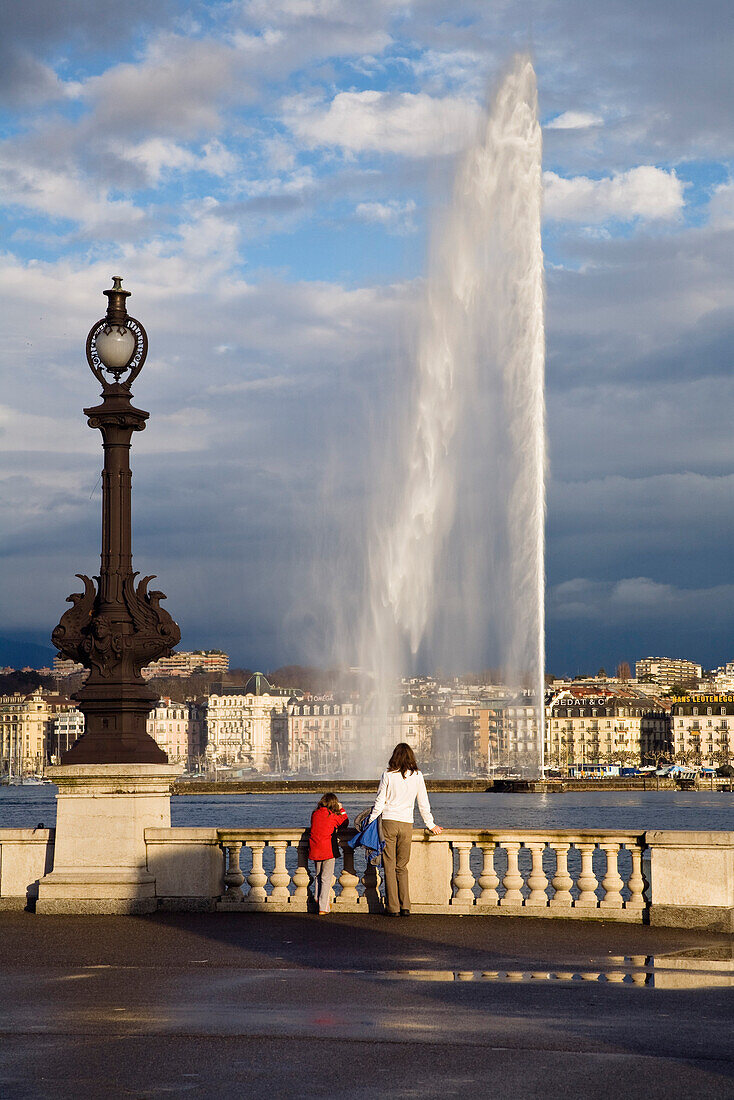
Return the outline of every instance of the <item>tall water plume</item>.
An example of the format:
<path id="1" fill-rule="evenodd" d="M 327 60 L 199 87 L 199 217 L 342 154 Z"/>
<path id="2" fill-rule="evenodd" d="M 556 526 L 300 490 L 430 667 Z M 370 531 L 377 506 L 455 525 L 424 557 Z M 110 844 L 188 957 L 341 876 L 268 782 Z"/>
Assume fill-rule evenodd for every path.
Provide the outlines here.
<path id="1" fill-rule="evenodd" d="M 390 737 L 385 721 L 397 680 L 417 663 L 467 671 L 496 664 L 517 684 L 531 682 L 539 702 L 539 743 L 529 747 L 527 764 L 542 763 L 542 709 L 544 665 L 544 578 L 545 444 L 543 262 L 541 243 L 541 143 L 535 74 L 529 57 L 518 55 L 501 83 L 476 140 L 459 163 L 449 210 L 433 232 L 423 318 L 415 356 L 415 376 L 410 400 L 398 419 L 399 445 L 377 486 L 374 528 L 369 550 L 367 595 L 362 632 L 361 662 L 374 678 L 373 718 L 354 765 L 369 772 L 384 756 Z"/>

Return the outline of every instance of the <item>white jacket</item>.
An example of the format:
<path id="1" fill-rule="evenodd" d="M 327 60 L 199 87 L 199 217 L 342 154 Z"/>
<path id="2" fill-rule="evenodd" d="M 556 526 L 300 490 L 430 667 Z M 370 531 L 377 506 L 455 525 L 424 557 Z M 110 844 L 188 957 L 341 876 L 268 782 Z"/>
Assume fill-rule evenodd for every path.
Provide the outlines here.
<path id="1" fill-rule="evenodd" d="M 369 821 L 374 821 L 381 813 L 384 820 L 392 820 L 413 824 L 415 803 L 417 798 L 419 811 L 427 829 L 433 829 L 435 824 L 431 811 L 423 775 L 420 771 L 407 772 L 404 778 L 400 771 L 386 771 L 382 773 L 375 801 Z"/>

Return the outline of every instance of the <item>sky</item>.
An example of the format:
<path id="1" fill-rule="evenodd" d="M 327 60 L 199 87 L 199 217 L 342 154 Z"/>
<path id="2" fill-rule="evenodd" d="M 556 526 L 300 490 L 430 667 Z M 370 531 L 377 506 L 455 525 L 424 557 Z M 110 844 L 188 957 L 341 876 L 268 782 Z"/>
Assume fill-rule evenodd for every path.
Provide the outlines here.
<path id="1" fill-rule="evenodd" d="M 182 648 L 221 647 L 245 667 L 330 663 L 345 618 L 354 615 L 380 428 L 393 383 L 409 373 L 431 225 L 449 197 L 454 168 L 494 85 L 516 51 L 531 51 L 537 72 L 544 151 L 548 438 L 547 667 L 560 676 L 649 655 L 688 656 L 711 667 L 733 659 L 734 393 L 731 365 L 734 324 L 734 12 L 727 0 L 610 0 L 601 6 L 584 0 L 415 0 L 408 2 L 333 0 L 128 0 L 123 10 L 95 0 L 36 0 L 3 5 L 0 51 L 0 495 L 0 658 L 28 642 L 46 646 L 79 572 L 96 573 L 99 553 L 100 441 L 80 411 L 98 400 L 84 357 L 85 333 L 104 310 L 102 292 L 119 273 L 151 341 L 148 361 L 134 386 L 135 403 L 152 414 L 133 447 L 135 568 L 155 574 L 182 629 Z M 476 654 L 476 668 L 492 662 L 490 651 Z"/>

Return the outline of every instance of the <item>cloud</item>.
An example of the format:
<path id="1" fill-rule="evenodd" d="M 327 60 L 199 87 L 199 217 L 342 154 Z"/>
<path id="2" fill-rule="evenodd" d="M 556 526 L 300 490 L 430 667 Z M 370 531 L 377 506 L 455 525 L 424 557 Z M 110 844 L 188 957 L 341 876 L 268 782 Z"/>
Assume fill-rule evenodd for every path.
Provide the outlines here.
<path id="1" fill-rule="evenodd" d="M 581 176 L 565 179 L 551 171 L 544 172 L 544 210 L 546 218 L 588 224 L 596 224 L 611 220 L 627 222 L 635 220 L 673 220 L 679 217 L 684 205 L 684 182 L 678 178 L 674 170 L 669 171 L 652 166 L 641 166 L 599 180 Z"/>
<path id="2" fill-rule="evenodd" d="M 413 219 L 416 208 L 415 200 L 407 200 L 403 202 L 399 200 L 389 200 L 385 202 L 367 202 L 359 203 L 355 209 L 356 216 L 361 220 L 369 223 L 382 225 L 387 231 L 400 235 L 413 232 L 417 229 Z"/>
<path id="3" fill-rule="evenodd" d="M 238 166 L 238 159 L 218 141 L 214 140 L 206 144 L 199 150 L 195 151 L 173 141 L 152 137 L 121 151 L 120 156 L 141 167 L 149 184 L 157 184 L 163 175 L 170 173 L 199 171 L 214 176 L 227 176 L 235 172 Z"/>
<path id="4" fill-rule="evenodd" d="M 241 58 L 237 50 L 225 42 L 211 39 L 190 39 L 174 35 L 166 35 L 152 41 L 143 61 L 122 63 L 106 69 L 102 74 L 88 78 L 83 85 L 81 96 L 93 112 L 95 129 L 100 133 L 114 134 L 117 139 L 121 136 L 196 138 L 218 134 L 221 124 L 221 109 L 226 104 L 248 98 L 249 90 Z"/>
<path id="5" fill-rule="evenodd" d="M 83 336 L 105 306 L 100 292 L 119 269 L 151 338 L 151 352 L 135 394 L 152 419 L 134 447 L 136 566 L 158 572 L 190 644 L 228 644 L 238 660 L 318 659 L 308 640 L 325 638 L 337 612 L 349 617 L 358 587 L 375 452 L 389 447 L 388 410 L 394 378 L 408 379 L 423 247 L 420 235 L 395 243 L 387 234 L 422 228 L 422 211 L 446 201 L 453 154 L 471 137 L 485 88 L 529 30 L 517 5 L 470 0 L 356 4 L 351 0 L 267 0 L 186 6 L 128 0 L 124 21 L 94 0 L 7 5 L 0 61 L 0 98 L 13 105 L 0 155 L 5 234 L 0 257 L 0 298 L 4 305 L 3 498 L 10 525 L 3 579 L 5 620 L 49 631 L 80 568 L 94 569 L 99 534 L 98 435 L 86 428 L 81 408 L 97 398 L 83 355 Z M 711 591 L 727 604 L 734 451 L 727 411 L 734 400 L 730 350 L 734 340 L 734 203 L 724 158 L 734 150 L 732 24 L 722 0 L 651 0 L 643 15 L 625 0 L 589 7 L 587 0 L 539 1 L 534 30 L 540 97 L 545 117 L 548 383 L 551 472 L 548 531 L 549 651 L 557 669 L 594 653 L 595 667 L 644 648 L 731 656 L 729 623 L 708 615 Z M 365 224 L 377 228 L 374 267 L 361 267 Z M 336 608 L 338 582 L 351 569 L 357 579 Z M 684 199 L 701 227 L 686 226 Z M 584 610 L 576 617 L 559 614 L 573 602 Z"/>
<path id="6" fill-rule="evenodd" d="M 170 18 L 170 1 L 161 0 L 152 6 L 147 0 L 126 0 L 124 20 L 120 20 L 117 12 L 109 5 L 101 5 L 95 0 L 66 0 L 62 5 L 55 0 L 34 0 L 33 4 L 11 3 L 3 4 L 3 33 L 0 39 L 0 102 L 23 111 L 56 101 L 73 92 L 76 84 L 61 79 L 45 55 L 50 53 L 57 65 L 65 47 L 72 42 L 93 57 L 101 43 L 114 41 L 120 49 L 139 33 L 142 24 L 149 31 L 158 24 L 165 24 Z"/>
<path id="7" fill-rule="evenodd" d="M 734 182 L 729 181 L 715 187 L 708 206 L 709 222 L 714 228 L 734 228 Z"/>
<path id="8" fill-rule="evenodd" d="M 581 111 L 568 110 L 558 115 L 543 125 L 545 130 L 577 130 L 586 129 L 603 125 L 603 118 L 597 114 Z"/>
<path id="9" fill-rule="evenodd" d="M 494 58 L 489 52 L 466 49 L 425 49 L 415 58 L 405 58 L 404 63 L 430 88 L 442 89 L 455 88 L 473 96 L 482 95 L 486 90 L 487 76 Z"/>
<path id="10" fill-rule="evenodd" d="M 66 219 L 92 233 L 113 237 L 136 230 L 145 217 L 144 212 L 128 199 L 111 198 L 108 188 L 101 187 L 88 178 L 75 166 L 58 167 L 50 164 L 44 165 L 34 151 L 29 151 L 22 144 L 18 147 L 6 146 L 0 165 L 0 199 L 9 206 L 19 206 L 47 216 L 52 219 Z"/>
<path id="11" fill-rule="evenodd" d="M 283 102 L 283 120 L 296 137 L 308 147 L 337 146 L 350 153 L 374 152 L 419 157 L 456 152 L 464 146 L 475 130 L 479 119 L 479 110 L 472 101 L 456 97 L 435 98 L 423 93 L 407 93 L 393 94 L 372 90 L 360 92 L 340 92 L 326 105 L 303 96 L 290 97 Z"/>
<path id="12" fill-rule="evenodd" d="M 602 582 L 580 577 L 553 586 L 549 592 L 549 609 L 553 618 L 602 622 L 608 627 L 623 623 L 642 627 L 652 615 L 659 621 L 678 624 L 686 615 L 698 624 L 708 622 L 715 628 L 729 618 L 734 610 L 734 585 L 725 584 L 707 588 L 678 588 L 672 585 L 659 583 L 647 576 L 621 578 L 612 582 Z"/>

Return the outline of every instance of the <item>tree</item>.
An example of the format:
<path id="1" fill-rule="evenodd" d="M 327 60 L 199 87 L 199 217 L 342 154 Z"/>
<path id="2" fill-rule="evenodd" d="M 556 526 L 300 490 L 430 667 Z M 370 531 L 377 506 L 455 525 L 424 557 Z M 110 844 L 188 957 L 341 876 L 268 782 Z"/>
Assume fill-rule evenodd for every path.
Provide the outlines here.
<path id="1" fill-rule="evenodd" d="M 607 676 L 606 671 L 604 667 L 600 667 L 597 673 L 597 678 L 607 679 L 606 678 Z"/>
<path id="2" fill-rule="evenodd" d="M 50 677 L 41 676 L 36 670 L 15 670 L 0 675 L 0 694 L 29 694 L 39 688 L 52 690 L 54 686 L 54 680 Z"/>
<path id="3" fill-rule="evenodd" d="M 687 678 L 687 679 L 676 682 L 670 687 L 670 694 L 675 695 L 684 695 L 697 687 L 697 680 L 694 678 Z"/>
<path id="4" fill-rule="evenodd" d="M 631 678 L 631 671 L 629 663 L 625 661 L 623 661 L 618 664 L 616 671 L 616 676 L 619 680 L 626 681 Z"/>

